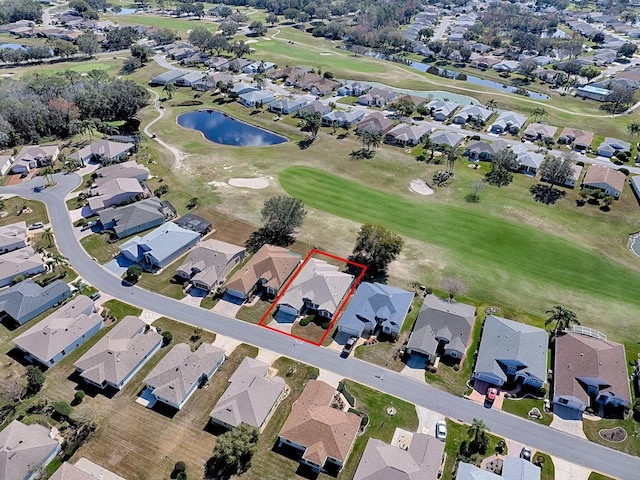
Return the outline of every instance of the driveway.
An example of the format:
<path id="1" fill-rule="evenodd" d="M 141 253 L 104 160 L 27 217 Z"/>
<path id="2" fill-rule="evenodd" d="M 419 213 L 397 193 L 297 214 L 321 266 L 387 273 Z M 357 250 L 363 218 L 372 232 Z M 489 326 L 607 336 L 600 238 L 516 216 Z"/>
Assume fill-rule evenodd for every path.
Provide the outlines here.
<path id="1" fill-rule="evenodd" d="M 444 421 L 446 417 L 442 414 L 426 408 L 420 406 L 416 406 L 416 410 L 419 422 L 417 431 L 427 434 L 431 436 L 435 436 L 435 426 L 438 421 Z"/>
<path id="2" fill-rule="evenodd" d="M 233 303 L 223 299 L 220 299 L 214 306 L 211 311 L 228 317 L 235 318 L 238 312 L 242 306 L 242 304 Z"/>
<path id="3" fill-rule="evenodd" d="M 552 457 L 555 469 L 555 478 L 559 480 L 588 480 L 591 473 L 591 470 L 582 466 L 578 465 L 556 457 Z"/>
<path id="4" fill-rule="evenodd" d="M 580 438 L 586 439 L 586 435 L 584 434 L 583 425 L 582 414 L 576 410 L 567 408 L 560 405 L 554 404 L 554 411 L 552 423 L 550 424 L 551 428 L 561 431 Z"/>
<path id="5" fill-rule="evenodd" d="M 121 255 L 118 256 L 106 264 L 105 263 L 104 268 L 115 276 L 121 278 L 126 272 L 129 267 L 135 263 L 125 258 Z"/>

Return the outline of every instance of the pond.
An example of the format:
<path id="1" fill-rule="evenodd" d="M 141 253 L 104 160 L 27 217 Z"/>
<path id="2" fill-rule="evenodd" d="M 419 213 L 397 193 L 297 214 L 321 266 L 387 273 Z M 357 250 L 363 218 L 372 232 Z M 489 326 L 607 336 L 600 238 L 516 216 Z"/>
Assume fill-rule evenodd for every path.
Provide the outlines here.
<path id="1" fill-rule="evenodd" d="M 135 8 L 120 8 L 122 9 L 118 12 L 113 12 L 113 10 L 109 9 L 108 10 L 115 15 L 130 15 L 142 10 Z"/>
<path id="2" fill-rule="evenodd" d="M 636 234 L 631 235 L 629 241 L 629 246 L 630 250 L 638 256 L 640 256 L 640 233 L 636 233 Z"/>
<path id="3" fill-rule="evenodd" d="M 215 143 L 233 146 L 263 146 L 280 144 L 286 142 L 286 138 L 255 126 L 245 123 L 216 110 L 200 110 L 181 114 L 177 118 L 177 123 L 183 127 L 198 130 L 209 140 Z"/>
<path id="4" fill-rule="evenodd" d="M 492 88 L 499 90 L 504 90 L 510 93 L 514 93 L 517 89 L 517 87 L 506 85 L 495 81 L 483 79 L 472 75 L 465 74 L 467 77 L 467 82 Z M 410 66 L 413 68 L 422 72 L 426 72 L 430 65 L 428 64 L 417 62 L 412 62 Z M 548 95 L 538 93 L 531 91 L 527 91 L 530 98 L 544 100 L 550 99 Z M 438 68 L 438 70 L 441 75 L 445 75 L 450 78 L 456 78 L 459 72 Z"/>

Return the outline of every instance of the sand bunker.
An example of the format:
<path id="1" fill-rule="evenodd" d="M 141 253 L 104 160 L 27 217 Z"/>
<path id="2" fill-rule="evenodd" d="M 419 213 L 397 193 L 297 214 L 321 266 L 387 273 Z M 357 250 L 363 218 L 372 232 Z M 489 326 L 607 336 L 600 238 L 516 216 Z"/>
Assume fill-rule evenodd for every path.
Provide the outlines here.
<path id="1" fill-rule="evenodd" d="M 250 44 L 257 43 L 258 41 L 254 39 L 249 39 L 244 41 L 245 44 Z"/>
<path id="2" fill-rule="evenodd" d="M 435 191 L 430 187 L 428 186 L 424 180 L 420 179 L 413 179 L 410 184 L 410 188 L 412 191 L 421 195 L 432 195 Z"/>
<path id="3" fill-rule="evenodd" d="M 318 55 L 323 56 L 331 56 L 335 55 L 334 53 L 326 52 L 322 52 Z"/>
<path id="4" fill-rule="evenodd" d="M 264 177 L 260 177 L 256 178 L 233 178 L 228 181 L 228 184 L 235 187 L 255 189 L 263 189 L 269 187 L 269 180 Z"/>

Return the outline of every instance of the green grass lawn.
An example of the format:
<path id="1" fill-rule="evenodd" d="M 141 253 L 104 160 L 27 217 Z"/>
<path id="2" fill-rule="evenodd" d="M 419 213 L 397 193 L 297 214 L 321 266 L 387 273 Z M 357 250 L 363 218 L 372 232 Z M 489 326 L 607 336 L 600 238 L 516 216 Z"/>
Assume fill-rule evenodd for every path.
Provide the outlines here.
<path id="1" fill-rule="evenodd" d="M 607 331 L 606 324 L 614 320 L 625 321 L 620 315 L 621 308 L 629 312 L 640 306 L 640 273 L 608 259 L 592 250 L 577 247 L 574 243 L 531 226 L 486 214 L 482 210 L 468 207 L 422 202 L 372 189 L 314 168 L 300 166 L 288 168 L 280 172 L 279 181 L 288 194 L 300 199 L 310 207 L 357 222 L 368 222 L 381 224 L 400 234 L 435 246 L 443 252 L 442 261 L 465 280 L 469 288 L 469 296 L 491 304 L 515 306 L 517 302 L 531 313 L 541 315 L 555 302 L 566 302 L 567 298 L 577 299 L 569 307 L 580 308 L 577 298 L 610 311 L 606 318 L 591 318 L 591 326 Z"/>
<path id="2" fill-rule="evenodd" d="M 540 452 L 536 452 L 533 456 L 532 461 L 537 464 L 539 463 L 537 459 L 541 458 L 545 460 L 541 468 L 541 475 L 540 480 L 555 480 L 555 467 L 552 458 L 548 455 Z"/>
<path id="3" fill-rule="evenodd" d="M 593 472 L 589 475 L 588 480 L 615 480 L 612 478 L 607 476 L 596 472 Z"/>
<path id="4" fill-rule="evenodd" d="M 103 306 L 108 309 L 109 313 L 119 320 L 123 318 L 128 315 L 138 316 L 142 313 L 142 309 L 129 305 L 116 299 L 112 299 L 104 303 Z"/>
<path id="5" fill-rule="evenodd" d="M 532 421 L 546 425 L 550 425 L 553 419 L 552 415 L 544 412 L 543 401 L 530 398 L 526 398 L 522 399 L 505 399 L 503 403 L 502 410 Z M 537 419 L 528 415 L 528 412 L 535 407 L 543 414 L 541 419 Z"/>
<path id="6" fill-rule="evenodd" d="M 143 25 L 153 27 L 165 28 L 170 28 L 181 34 L 185 34 L 185 39 L 188 31 L 200 26 L 206 27 L 214 33 L 217 29 L 217 24 L 212 22 L 197 20 L 180 19 L 169 17 L 163 17 L 151 14 L 137 15 L 139 14 L 127 15 L 121 15 L 105 14 L 100 16 L 112 21 L 121 25 Z"/>
<path id="7" fill-rule="evenodd" d="M 108 242 L 109 235 L 105 234 L 92 234 L 81 239 L 80 242 L 87 254 L 96 259 L 98 263 L 103 264 L 112 260 L 114 256 L 119 253 L 119 245 L 125 242 L 123 240 L 113 243 Z"/>
<path id="8" fill-rule="evenodd" d="M 40 221 L 46 224 L 50 223 L 46 209 L 45 204 L 41 202 L 32 200 L 26 200 L 20 197 L 2 198 L 2 210 L 8 213 L 4 216 L 0 218 L 0 226 L 8 225 L 24 221 L 28 225 L 32 223 Z"/>
<path id="9" fill-rule="evenodd" d="M 583 419 L 583 427 L 585 434 L 590 441 L 618 450 L 622 451 L 635 456 L 640 456 L 640 423 L 634 420 L 632 416 L 624 420 L 612 419 L 593 420 Z M 621 442 L 611 442 L 602 438 L 599 434 L 599 430 L 613 428 L 615 427 L 623 427 L 627 433 L 627 439 Z"/>
<path id="10" fill-rule="evenodd" d="M 137 286 L 165 296 L 179 300 L 184 298 L 183 288 L 183 284 L 179 283 L 174 280 L 176 269 L 182 262 L 183 257 L 156 274 L 145 272 L 140 277 L 137 282 Z"/>

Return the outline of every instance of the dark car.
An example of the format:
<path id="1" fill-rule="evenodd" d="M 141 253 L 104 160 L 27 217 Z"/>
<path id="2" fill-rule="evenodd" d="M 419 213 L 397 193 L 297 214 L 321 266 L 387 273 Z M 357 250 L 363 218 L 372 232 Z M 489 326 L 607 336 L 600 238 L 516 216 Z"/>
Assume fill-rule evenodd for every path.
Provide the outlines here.
<path id="1" fill-rule="evenodd" d="M 525 460 L 527 461 L 531 461 L 531 451 L 529 448 L 525 447 L 521 450 L 520 454 L 520 458 Z"/>

